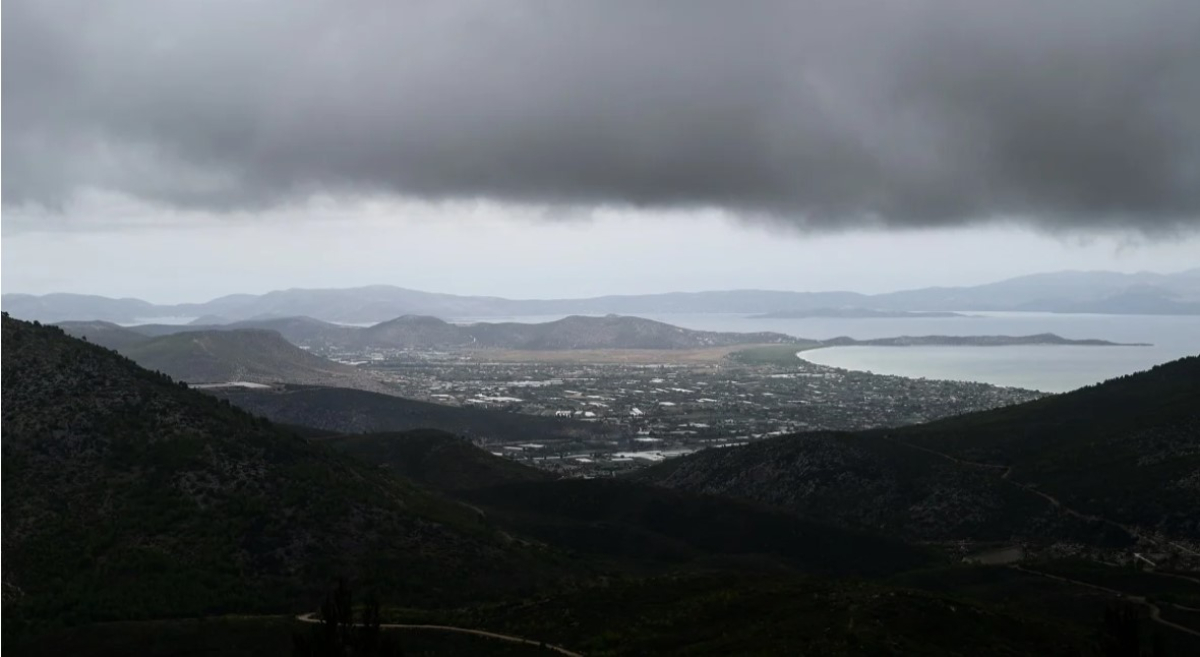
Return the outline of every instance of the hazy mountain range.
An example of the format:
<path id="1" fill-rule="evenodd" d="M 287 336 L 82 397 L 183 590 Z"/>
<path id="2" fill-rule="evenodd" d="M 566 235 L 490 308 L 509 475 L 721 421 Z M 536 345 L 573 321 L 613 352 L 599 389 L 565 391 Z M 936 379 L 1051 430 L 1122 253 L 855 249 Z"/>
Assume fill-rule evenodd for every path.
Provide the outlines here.
<path id="1" fill-rule="evenodd" d="M 580 299 L 519 300 L 496 297 L 439 294 L 383 285 L 342 289 L 288 289 L 259 295 L 235 294 L 200 303 L 159 305 L 136 299 L 58 293 L 45 295 L 4 294 L 0 305 L 15 318 L 48 322 L 71 320 L 103 320 L 120 323 L 149 322 L 156 318 L 189 317 L 211 324 L 262 318 L 302 316 L 343 323 L 376 323 L 404 315 L 430 315 L 446 318 L 587 314 L 742 313 L 751 314 L 846 308 L 885 311 L 1032 311 L 1077 313 L 1146 314 L 1200 314 L 1200 267 L 1173 274 L 1070 271 L 1030 275 L 978 286 L 926 288 L 873 295 L 842 291 L 806 292 L 747 290 L 608 296 Z"/>

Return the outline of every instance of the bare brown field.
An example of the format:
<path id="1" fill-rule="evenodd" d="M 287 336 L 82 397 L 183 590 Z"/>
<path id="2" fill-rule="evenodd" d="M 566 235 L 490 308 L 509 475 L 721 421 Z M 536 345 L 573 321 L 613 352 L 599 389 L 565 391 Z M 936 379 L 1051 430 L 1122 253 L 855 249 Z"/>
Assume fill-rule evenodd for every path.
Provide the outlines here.
<path id="1" fill-rule="evenodd" d="M 760 347 L 778 347 L 779 345 L 744 344 L 698 349 L 658 350 L 652 349 L 607 349 L 542 351 L 536 350 L 477 350 L 470 352 L 475 360 L 485 362 L 566 363 L 570 362 L 604 364 L 709 364 L 724 361 L 730 353 Z M 802 348 L 797 344 L 797 352 Z"/>

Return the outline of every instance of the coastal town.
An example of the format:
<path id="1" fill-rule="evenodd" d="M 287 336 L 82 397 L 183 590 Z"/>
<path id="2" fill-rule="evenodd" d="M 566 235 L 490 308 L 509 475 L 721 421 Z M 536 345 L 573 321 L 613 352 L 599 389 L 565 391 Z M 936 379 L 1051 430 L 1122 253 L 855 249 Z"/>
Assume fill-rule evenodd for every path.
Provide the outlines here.
<path id="1" fill-rule="evenodd" d="M 548 441 L 535 437 L 515 443 L 480 439 L 482 446 L 496 454 L 572 476 L 599 476 L 632 469 L 702 449 L 735 445 L 772 436 L 804 431 L 851 430 L 918 423 L 954 415 L 1028 401 L 1042 396 L 1041 392 L 979 383 L 914 379 L 827 367 L 801 360 L 791 348 L 775 346 L 763 362 L 739 358 L 744 352 L 735 351 L 705 360 L 663 359 L 670 362 L 622 362 L 619 353 L 565 360 L 559 357 L 487 352 L 372 351 L 364 353 L 341 353 L 333 356 L 367 370 L 394 387 L 404 397 L 450 405 L 577 420 L 606 428 L 591 439 Z"/>

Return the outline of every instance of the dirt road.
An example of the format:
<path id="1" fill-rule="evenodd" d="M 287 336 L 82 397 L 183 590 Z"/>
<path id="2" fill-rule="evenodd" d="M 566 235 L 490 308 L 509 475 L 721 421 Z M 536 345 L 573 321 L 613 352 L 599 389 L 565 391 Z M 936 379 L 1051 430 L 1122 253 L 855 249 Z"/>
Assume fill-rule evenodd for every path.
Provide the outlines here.
<path id="1" fill-rule="evenodd" d="M 521 637 L 474 629 L 439 625 L 417 624 L 402 624 L 382 623 L 380 627 L 386 629 L 451 632 L 475 635 L 508 642 L 536 646 L 569 657 L 584 657 L 581 653 L 574 652 L 562 647 Z M 321 623 L 314 612 L 297 616 L 298 621 L 308 623 Z"/>
<path id="2" fill-rule="evenodd" d="M 1161 617 L 1161 609 L 1153 602 L 1142 596 L 1132 595 L 1124 592 L 1099 585 L 1072 579 L 1023 567 L 1019 565 L 1014 564 L 1007 567 L 1018 571 L 1043 577 L 1066 583 L 1098 590 L 1130 601 L 1148 607 L 1150 611 L 1149 617 L 1153 621 L 1164 626 L 1195 636 L 1200 637 L 1200 631 L 1169 621 Z M 1186 607 L 1179 607 L 1186 610 L 1190 609 Z"/>

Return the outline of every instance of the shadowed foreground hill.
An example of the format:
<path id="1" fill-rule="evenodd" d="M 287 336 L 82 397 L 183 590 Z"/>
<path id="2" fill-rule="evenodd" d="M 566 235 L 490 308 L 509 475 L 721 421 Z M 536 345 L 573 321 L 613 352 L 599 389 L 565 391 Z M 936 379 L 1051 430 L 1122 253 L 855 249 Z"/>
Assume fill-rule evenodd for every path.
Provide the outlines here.
<path id="1" fill-rule="evenodd" d="M 1200 356 L 1193 356 L 1067 393 L 1011 407 L 966 415 L 890 432 L 892 438 L 969 460 L 1011 466 L 1011 480 L 1033 484 L 1075 508 L 1166 533 L 1200 539 L 1200 396 Z"/>
<path id="2" fill-rule="evenodd" d="M 1178 536 L 1200 538 L 1200 521 L 1194 501 L 1200 497 L 1200 358 L 1189 358 L 1108 383 L 1015 406 L 897 430 L 881 430 L 851 434 L 796 434 L 737 448 L 705 451 L 659 465 L 640 473 L 639 478 L 677 488 L 742 497 L 787 508 L 839 525 L 888 531 L 917 540 L 1069 540 L 1106 544 L 1131 540 L 1122 530 L 1065 514 L 1018 482 L 1061 497 L 1064 502 L 1090 513 Z M 919 447 L 964 459 L 998 465 L 991 468 L 959 463 Z M 1004 465 L 1013 467 L 1009 479 L 1001 479 Z"/>
<path id="3" fill-rule="evenodd" d="M 930 565 L 935 561 L 931 553 L 893 539 L 842 529 L 743 501 L 666 489 L 624 480 L 600 479 L 567 479 L 550 481 L 524 481 L 462 491 L 459 496 L 487 510 L 491 518 L 522 533 L 594 558 L 610 559 L 639 568 L 690 563 L 737 570 L 793 570 L 830 575 L 881 575 Z"/>
<path id="4" fill-rule="evenodd" d="M 554 478 L 552 474 L 492 454 L 477 447 L 464 438 L 440 431 L 430 430 L 418 430 L 407 432 L 337 436 L 320 439 L 323 444 L 356 457 L 365 462 L 372 463 L 388 469 L 392 473 L 440 490 L 457 491 L 510 483 L 547 481 Z"/>
<path id="5" fill-rule="evenodd" d="M 550 474 L 483 451 L 462 438 L 434 431 L 323 438 L 322 442 L 411 479 L 454 494 L 486 511 L 489 521 L 578 553 L 622 563 L 639 569 L 711 559 L 727 559 L 726 567 L 765 566 L 828 574 L 885 574 L 929 565 L 935 561 L 930 553 L 892 539 L 844 530 L 741 501 L 677 491 L 620 480 L 558 480 Z"/>
<path id="6" fill-rule="evenodd" d="M 599 424 L 468 407 L 456 407 L 358 390 L 320 386 L 288 386 L 270 389 L 214 389 L 211 393 L 251 412 L 278 422 L 346 434 L 394 432 L 428 428 L 487 440 L 590 439 L 612 435 L 613 429 Z"/>
<path id="7" fill-rule="evenodd" d="M 231 330 L 193 331 L 157 337 L 120 350 L 146 369 L 160 371 L 174 378 L 192 383 L 218 383 L 234 381 L 261 383 L 291 383 L 332 385 L 383 392 L 389 391 L 385 385 L 354 367 L 334 362 L 308 352 L 290 343 L 273 331 L 250 329 Z"/>
<path id="8" fill-rule="evenodd" d="M 88 620 L 204 614 L 236 611 L 306 609 L 333 576 L 371 573 L 389 599 L 434 604 L 472 599 L 536 582 L 542 569 L 530 553 L 479 525 L 476 512 L 290 434 L 214 398 L 187 389 L 112 352 L 69 337 L 56 328 L 33 325 L 3 317 L 3 572 L 5 629 L 16 619 Z"/>

